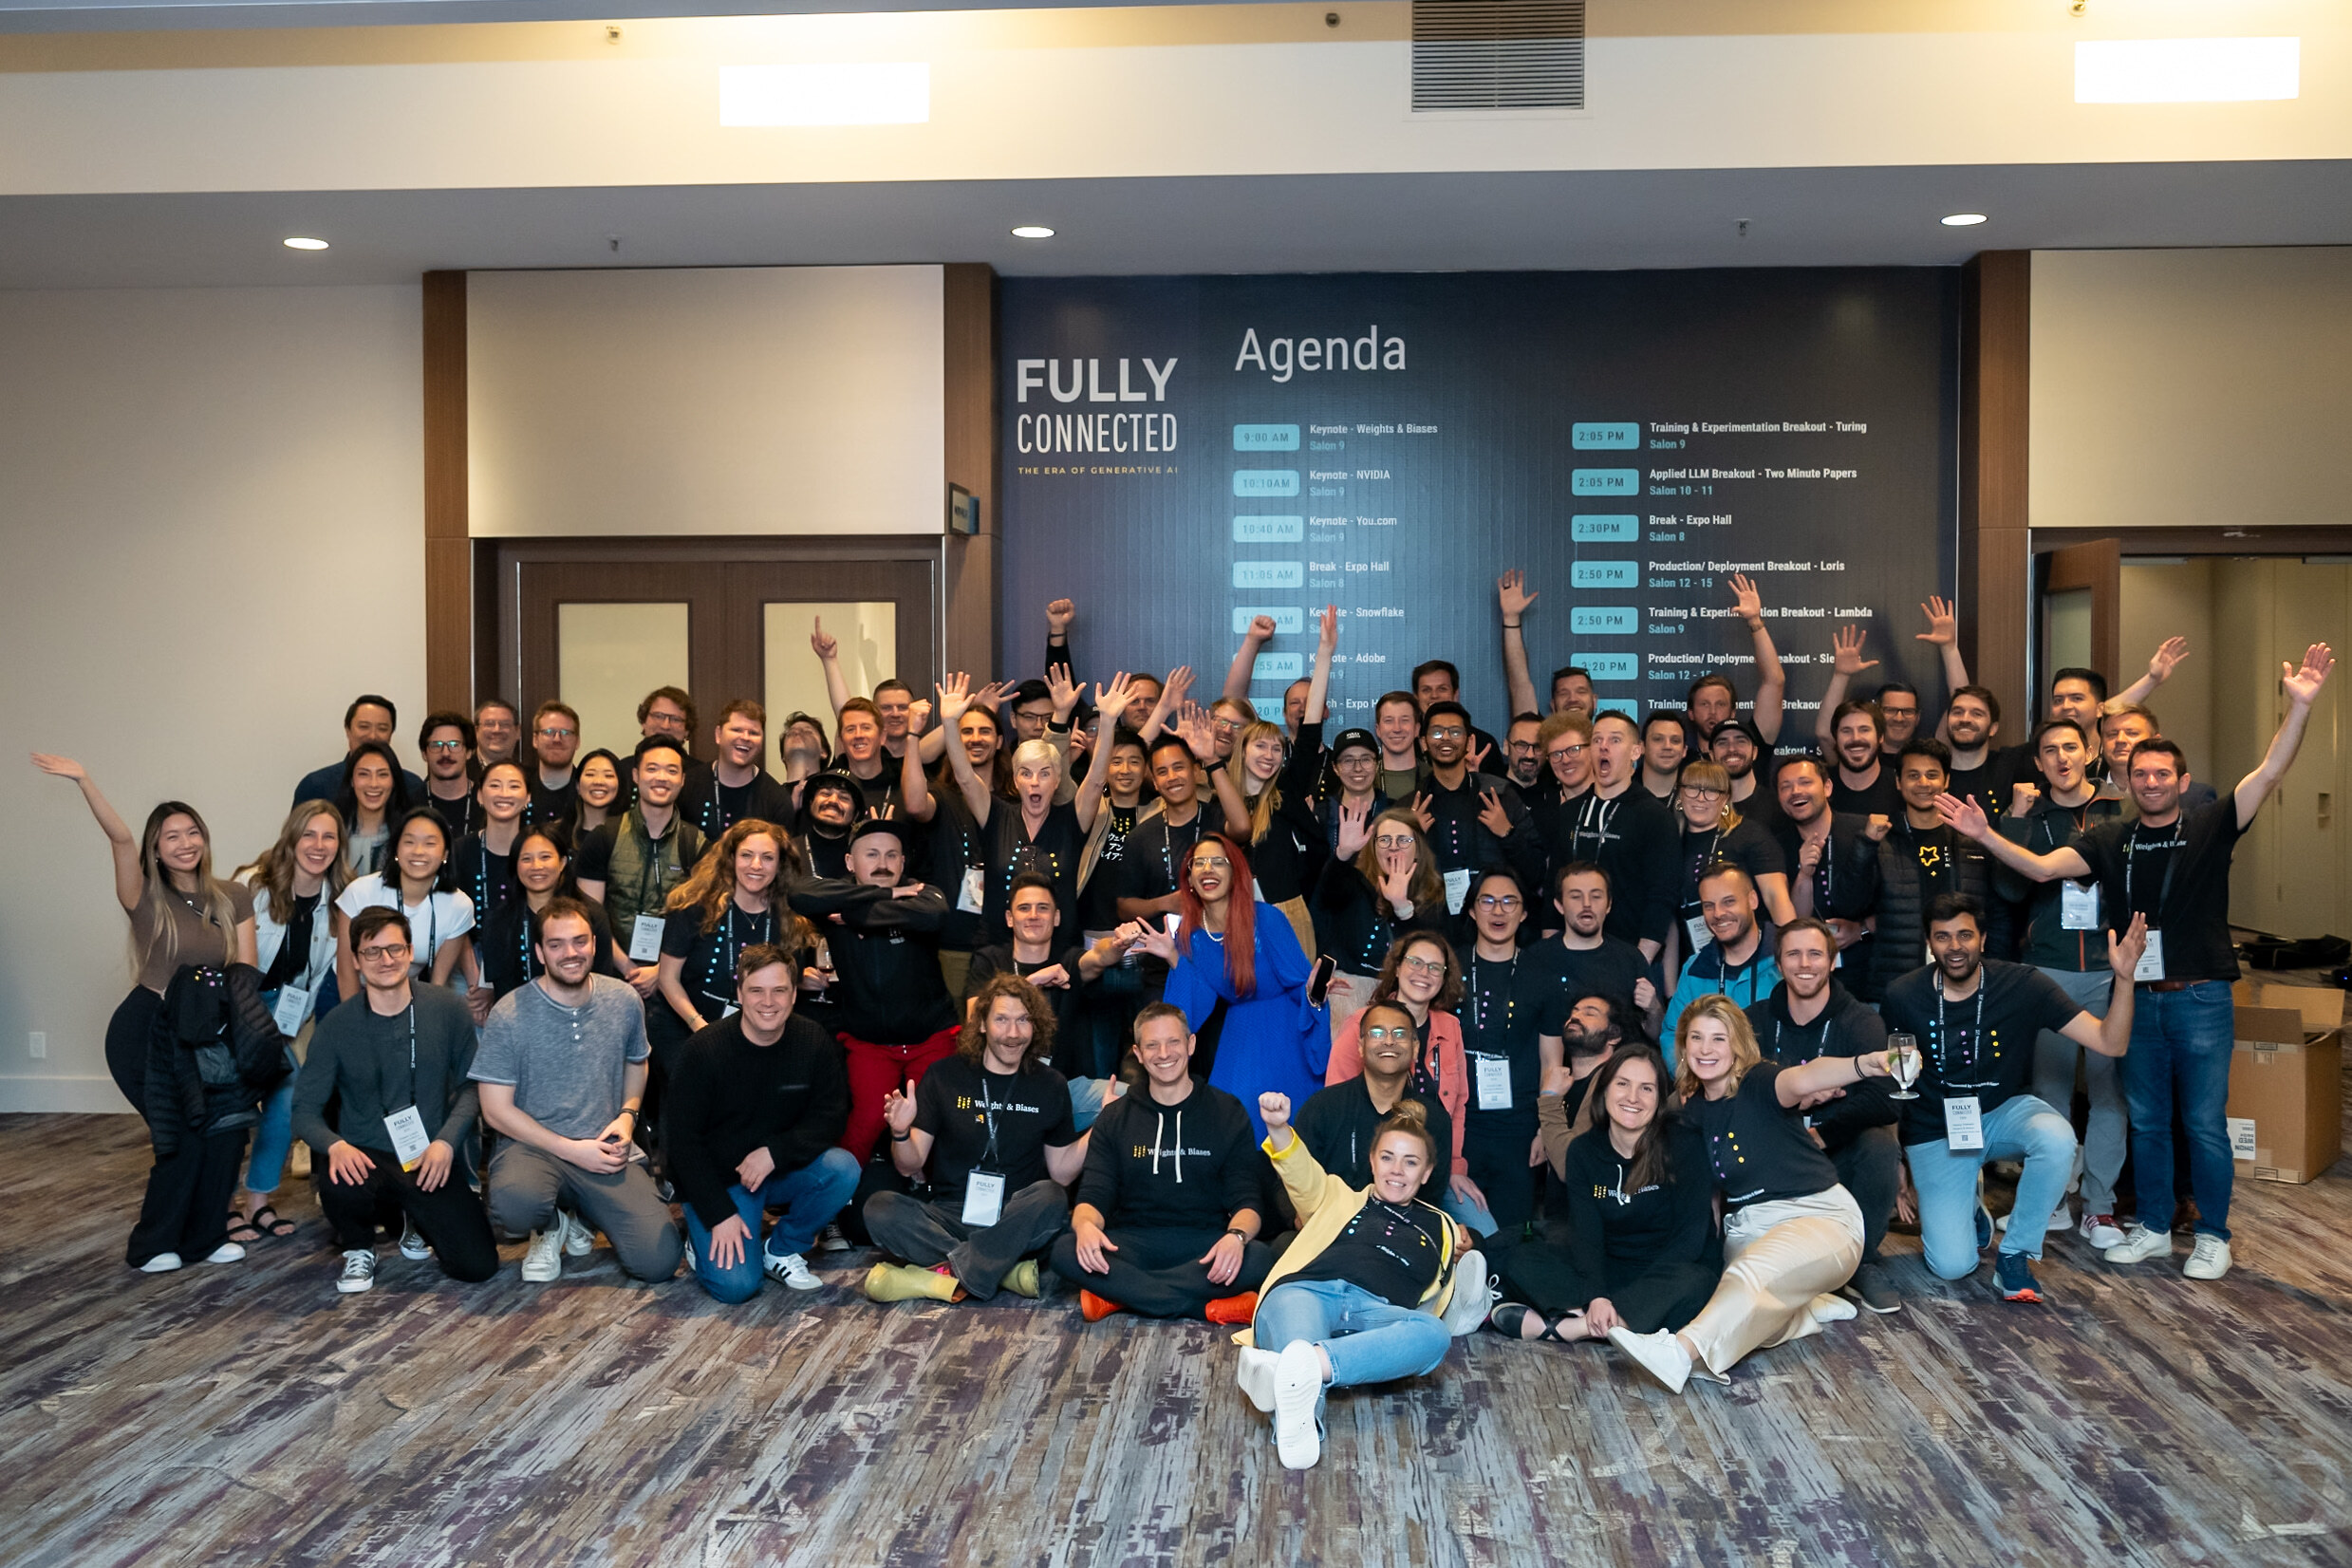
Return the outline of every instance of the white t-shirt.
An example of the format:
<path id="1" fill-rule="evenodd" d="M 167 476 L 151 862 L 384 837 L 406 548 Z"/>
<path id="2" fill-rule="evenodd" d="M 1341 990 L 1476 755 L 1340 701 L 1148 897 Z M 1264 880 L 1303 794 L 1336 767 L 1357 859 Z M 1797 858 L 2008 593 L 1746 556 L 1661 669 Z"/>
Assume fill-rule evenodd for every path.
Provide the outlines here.
<path id="1" fill-rule="evenodd" d="M 465 935 L 474 928 L 475 913 L 471 898 L 461 891 L 434 891 L 419 905 L 402 905 L 396 881 L 389 887 L 381 873 L 371 873 L 354 880 L 336 900 L 336 907 L 349 919 L 371 907 L 401 908 L 411 925 L 412 976 L 426 975 L 441 944 Z"/>

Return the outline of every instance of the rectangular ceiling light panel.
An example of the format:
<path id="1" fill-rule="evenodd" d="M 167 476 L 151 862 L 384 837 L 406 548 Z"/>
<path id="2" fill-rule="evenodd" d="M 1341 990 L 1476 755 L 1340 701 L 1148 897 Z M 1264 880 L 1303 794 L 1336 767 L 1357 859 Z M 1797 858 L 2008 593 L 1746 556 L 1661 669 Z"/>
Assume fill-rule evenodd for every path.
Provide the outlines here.
<path id="1" fill-rule="evenodd" d="M 841 63 L 719 67 L 719 121 L 725 127 L 821 126 L 927 123 L 929 117 L 929 68 L 926 63 Z"/>
<path id="2" fill-rule="evenodd" d="M 2081 103 L 2219 103 L 2293 100 L 2299 95 L 2299 39 L 2290 36 L 2084 42 L 2075 45 L 2075 101 Z"/>

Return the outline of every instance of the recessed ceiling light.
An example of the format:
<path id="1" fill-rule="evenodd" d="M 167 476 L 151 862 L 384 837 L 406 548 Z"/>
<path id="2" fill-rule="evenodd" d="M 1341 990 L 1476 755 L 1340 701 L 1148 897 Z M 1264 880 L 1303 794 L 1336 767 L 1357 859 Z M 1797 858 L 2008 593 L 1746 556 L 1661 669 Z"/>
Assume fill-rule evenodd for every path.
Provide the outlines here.
<path id="1" fill-rule="evenodd" d="M 1013 236 L 1030 240 L 1042 240 L 1054 237 L 1056 232 L 1049 226 L 1032 224 L 1015 226 L 1011 231 Z"/>
<path id="2" fill-rule="evenodd" d="M 2212 103 L 2294 100 L 2299 96 L 2299 39 L 2294 37 L 2227 37 L 2193 39 L 2119 40 L 2078 43 L 2075 51 L 2075 101 L 2081 103 Z"/>
<path id="3" fill-rule="evenodd" d="M 1945 227 L 1966 227 L 1979 225 L 1988 221 L 1987 215 L 1970 213 L 1962 213 L 1947 215 L 1940 220 Z"/>
<path id="4" fill-rule="evenodd" d="M 284 243 L 287 248 L 302 251 L 324 251 L 329 248 L 327 241 L 312 237 L 296 236 L 285 238 Z"/>

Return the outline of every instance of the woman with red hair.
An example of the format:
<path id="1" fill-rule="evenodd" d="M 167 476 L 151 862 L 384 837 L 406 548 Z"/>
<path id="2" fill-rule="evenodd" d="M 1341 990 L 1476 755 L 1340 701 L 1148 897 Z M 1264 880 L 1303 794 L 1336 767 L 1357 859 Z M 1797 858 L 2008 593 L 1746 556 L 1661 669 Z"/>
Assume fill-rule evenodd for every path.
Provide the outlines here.
<path id="1" fill-rule="evenodd" d="M 1325 1010 L 1307 999 L 1312 965 L 1287 919 L 1262 917 L 1249 863 L 1241 847 L 1223 834 L 1207 834 L 1193 847 L 1180 876 L 1183 919 L 1174 933 L 1148 927 L 1142 945 L 1171 966 L 1163 999 L 1181 1009 L 1197 1038 L 1195 1068 L 1247 1107 L 1260 1140 L 1266 1132 L 1256 1109 L 1260 1093 L 1279 1092 L 1298 1103 L 1321 1085 L 1331 1047 Z"/>

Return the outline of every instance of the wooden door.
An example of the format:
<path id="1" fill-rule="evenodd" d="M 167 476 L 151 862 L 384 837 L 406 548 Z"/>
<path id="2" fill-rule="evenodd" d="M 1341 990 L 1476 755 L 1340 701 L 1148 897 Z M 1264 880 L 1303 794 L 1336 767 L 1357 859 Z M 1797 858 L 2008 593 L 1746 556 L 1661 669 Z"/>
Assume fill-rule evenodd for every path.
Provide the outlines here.
<path id="1" fill-rule="evenodd" d="M 2079 665 L 2097 669 L 2106 677 L 2113 691 L 2127 685 L 2119 667 L 2121 598 L 2121 550 L 2119 540 L 2109 538 L 2063 547 L 2044 556 L 2036 609 L 2036 686 L 2046 692 L 2053 670 Z"/>

